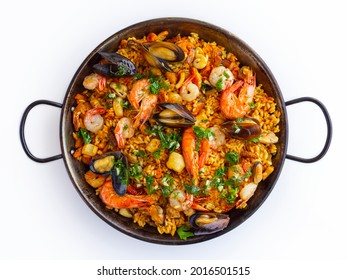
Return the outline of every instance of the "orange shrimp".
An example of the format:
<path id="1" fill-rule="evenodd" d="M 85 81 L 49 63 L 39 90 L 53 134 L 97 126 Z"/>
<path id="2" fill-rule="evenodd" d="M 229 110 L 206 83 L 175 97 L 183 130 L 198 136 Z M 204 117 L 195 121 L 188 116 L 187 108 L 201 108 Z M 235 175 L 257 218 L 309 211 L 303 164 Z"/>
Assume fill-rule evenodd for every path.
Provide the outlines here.
<path id="1" fill-rule="evenodd" d="M 141 105 L 140 110 L 137 116 L 135 117 L 134 128 L 136 128 L 140 126 L 141 129 L 145 123 L 149 118 L 156 105 L 158 102 L 158 95 L 152 94 L 147 94 L 143 99 L 141 102 Z"/>
<path id="2" fill-rule="evenodd" d="M 228 83 L 222 93 L 220 101 L 220 107 L 223 114 L 229 119 L 241 118 L 245 116 L 250 110 L 250 103 L 252 102 L 254 94 L 256 83 L 256 75 L 252 76 L 249 76 L 245 81 L 239 80 L 233 84 Z M 241 88 L 238 94 L 234 93 L 241 87 Z"/>
<path id="3" fill-rule="evenodd" d="M 130 119 L 126 117 L 122 117 L 118 122 L 115 129 L 114 128 L 114 132 L 118 145 L 119 148 L 122 149 L 125 147 L 125 139 L 133 137 L 135 130 L 134 132 L 134 128 L 131 119 Z"/>
<path id="4" fill-rule="evenodd" d="M 111 208 L 118 208 L 116 209 L 125 208 L 134 208 L 147 207 L 151 205 L 153 201 L 152 197 L 151 197 L 147 195 L 141 195 L 143 196 L 126 194 L 124 196 L 120 196 L 114 191 L 112 183 L 109 179 L 101 187 L 100 193 L 99 194 L 101 199 L 105 205 Z"/>
<path id="5" fill-rule="evenodd" d="M 91 109 L 91 107 L 90 103 L 86 102 L 82 102 L 78 104 L 73 111 L 73 123 L 75 131 L 78 131 L 79 129 L 82 125 L 82 121 L 84 116 L 89 109 Z"/>
<path id="6" fill-rule="evenodd" d="M 148 87 L 150 84 L 149 80 L 147 79 L 142 79 L 137 81 L 133 84 L 133 85 L 128 97 L 130 103 L 135 109 L 139 109 L 141 100 L 143 99 L 145 95 L 145 91 Z"/>
<path id="7" fill-rule="evenodd" d="M 192 127 L 190 127 L 184 130 L 182 137 L 182 149 L 183 157 L 185 162 L 186 168 L 189 174 L 192 178 L 194 184 L 197 185 L 198 183 L 198 174 L 199 170 L 198 161 L 198 153 L 199 152 L 195 151 L 196 145 L 196 136 L 194 132 Z"/>
<path id="8" fill-rule="evenodd" d="M 207 160 L 210 149 L 210 140 L 208 139 L 204 139 L 201 141 L 200 148 L 198 162 L 199 171 L 204 166 Z"/>

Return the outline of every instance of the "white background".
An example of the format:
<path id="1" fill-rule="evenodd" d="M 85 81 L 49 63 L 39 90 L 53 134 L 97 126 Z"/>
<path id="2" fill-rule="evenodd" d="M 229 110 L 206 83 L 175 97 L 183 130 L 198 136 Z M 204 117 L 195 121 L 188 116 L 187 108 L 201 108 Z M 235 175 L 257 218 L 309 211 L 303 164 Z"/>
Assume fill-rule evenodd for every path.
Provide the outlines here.
<path id="1" fill-rule="evenodd" d="M 347 51 L 346 29 L 347 23 L 344 1 L 250 1 L 185 1 L 109 1 L 103 0 L 65 1 L 22 1 L 10 0 L 0 10 L 1 41 L 0 50 L 1 103 L 0 118 L 2 127 L 0 141 L 1 160 L 0 245 L 0 260 L 29 260 L 154 259 L 226 259 L 253 260 L 276 259 L 288 260 L 307 259 L 319 260 L 346 259 L 347 253 L 346 205 L 347 189 L 346 179 L 345 116 L 347 101 L 346 79 Z M 311 164 L 303 164 L 286 160 L 280 177 L 272 193 L 263 205 L 251 218 L 231 232 L 208 242 L 185 246 L 166 246 L 147 243 L 127 236 L 113 229 L 94 214 L 82 200 L 71 183 L 62 160 L 44 164 L 34 163 L 24 153 L 19 140 L 19 123 L 26 106 L 37 99 L 47 99 L 62 103 L 69 83 L 84 58 L 101 42 L 119 30 L 138 22 L 159 17 L 185 17 L 203 20 L 227 29 L 250 45 L 263 59 L 276 77 L 286 101 L 303 96 L 312 96 L 322 101 L 330 112 L 334 127 L 334 133 L 330 151 L 321 161 Z M 325 123 L 321 112 L 314 105 L 303 104 L 288 107 L 290 134 L 288 148 L 290 154 L 309 157 L 316 155 L 323 146 L 326 133 Z M 38 106 L 29 115 L 26 127 L 26 138 L 31 151 L 40 158 L 60 153 L 59 134 L 60 108 Z"/>

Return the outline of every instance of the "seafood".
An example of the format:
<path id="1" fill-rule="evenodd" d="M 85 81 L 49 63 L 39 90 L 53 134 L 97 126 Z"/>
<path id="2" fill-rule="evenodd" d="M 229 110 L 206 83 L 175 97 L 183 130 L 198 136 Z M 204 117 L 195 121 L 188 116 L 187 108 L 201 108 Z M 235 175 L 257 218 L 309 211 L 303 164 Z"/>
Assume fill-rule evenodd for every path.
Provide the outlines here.
<path id="1" fill-rule="evenodd" d="M 139 127 L 142 128 L 145 123 L 150 117 L 158 101 L 158 96 L 154 94 L 148 94 L 142 99 L 140 110 L 138 114 L 135 118 L 134 127 L 135 128 Z"/>
<path id="2" fill-rule="evenodd" d="M 182 128 L 186 127 L 193 126 L 196 120 L 189 110 L 188 110 L 183 106 L 179 104 L 175 103 L 158 103 L 158 106 L 164 108 L 164 110 L 159 113 L 155 114 L 153 117 L 156 121 L 168 127 L 173 127 Z"/>
<path id="3" fill-rule="evenodd" d="M 243 118 L 241 119 L 237 119 L 230 121 L 224 122 L 226 123 L 221 124 L 222 130 L 228 135 L 233 138 L 244 140 L 250 140 L 259 137 L 261 133 L 261 129 L 259 123 L 256 119 L 250 118 Z"/>
<path id="4" fill-rule="evenodd" d="M 155 41 L 155 42 L 140 43 L 133 40 L 128 41 L 128 45 L 133 47 L 141 51 L 148 63 L 152 66 L 157 67 L 165 71 L 173 72 L 167 62 L 177 62 L 182 61 L 185 57 L 184 53 L 180 47 L 172 43 L 166 42 Z"/>
<path id="5" fill-rule="evenodd" d="M 252 182 L 253 183 L 249 183 L 244 186 L 239 193 L 239 198 L 236 203 L 236 208 L 240 208 L 241 209 L 245 207 L 246 205 L 245 203 L 253 196 L 256 190 L 258 185 L 257 184 Z"/>
<path id="6" fill-rule="evenodd" d="M 222 230 L 227 227 L 228 224 L 230 220 L 229 216 L 225 214 L 209 213 L 204 213 L 197 213 L 192 215 L 189 219 L 189 221 L 193 228 L 195 229 L 194 234 L 196 235 L 211 234 Z"/>
<path id="7" fill-rule="evenodd" d="M 194 100 L 200 95 L 200 91 L 202 79 L 201 75 L 195 67 L 192 67 L 190 71 L 190 76 L 185 80 L 180 88 L 180 94 L 183 100 L 189 101 L 193 101 Z"/>
<path id="8" fill-rule="evenodd" d="M 196 146 L 196 137 L 194 131 L 192 127 L 190 127 L 184 130 L 182 137 L 182 150 L 186 168 L 192 180 L 193 184 L 197 185 L 198 183 L 198 174 L 199 170 L 198 161 L 198 152 L 195 150 Z"/>
<path id="9" fill-rule="evenodd" d="M 149 80 L 147 79 L 142 79 L 137 81 L 133 84 L 133 85 L 131 90 L 128 96 L 128 99 L 130 103 L 135 109 L 139 109 L 141 100 L 143 99 L 145 95 L 148 91 L 148 87 L 150 84 Z"/>
<path id="10" fill-rule="evenodd" d="M 128 184 L 129 179 L 128 168 L 128 162 L 126 157 L 120 150 L 115 152 L 110 152 L 96 157 L 91 160 L 89 167 L 93 173 L 105 176 L 107 175 L 111 175 L 112 180 L 111 182 L 115 192 L 120 196 L 125 195 Z"/>
<path id="11" fill-rule="evenodd" d="M 135 75 L 137 71 L 135 65 L 128 59 L 120 54 L 114 53 L 99 52 L 100 55 L 111 63 L 104 63 L 96 64 L 93 66 L 93 70 L 98 74 L 104 76 L 113 78 L 114 77 L 130 76 Z"/>
<path id="12" fill-rule="evenodd" d="M 144 195 L 139 195 L 135 196 L 135 195 L 126 194 L 123 196 L 119 196 L 115 191 L 112 185 L 112 181 L 106 181 L 101 187 L 101 189 L 99 195 L 101 199 L 105 205 L 111 208 L 121 209 L 122 208 L 135 208 L 146 207 L 150 206 L 154 199 L 150 196 Z"/>
<path id="13" fill-rule="evenodd" d="M 231 71 L 227 68 L 223 66 L 220 66 L 213 68 L 209 76 L 209 81 L 213 87 L 215 87 L 217 90 L 218 91 L 224 90 L 225 89 L 227 84 L 230 85 L 233 83 L 234 79 L 234 77 Z"/>
<path id="14" fill-rule="evenodd" d="M 91 90 L 93 90 L 97 88 L 100 92 L 101 91 L 104 89 L 106 82 L 106 78 L 98 74 L 94 73 L 92 73 L 84 78 L 83 85 L 86 89 Z"/>
<path id="15" fill-rule="evenodd" d="M 86 129 L 90 131 L 95 133 L 102 129 L 104 122 L 104 118 L 100 115 L 103 114 L 107 111 L 103 108 L 95 108 L 88 110 L 85 115 L 83 121 Z"/>
<path id="16" fill-rule="evenodd" d="M 123 148 L 125 147 L 125 139 L 133 137 L 135 130 L 135 129 L 132 123 L 131 119 L 127 118 L 128 117 L 123 117 L 118 121 L 115 130 L 114 128 L 114 132 L 118 145 L 118 147 L 122 149 Z"/>
<path id="17" fill-rule="evenodd" d="M 256 78 L 255 74 L 252 76 L 248 76 L 245 81 L 239 80 L 232 84 L 231 82 L 226 82 L 226 86 L 222 93 L 220 101 L 220 107 L 223 114 L 229 119 L 241 118 L 245 116 L 250 110 L 250 104 L 252 103 L 256 84 Z M 240 87 L 240 90 L 238 94 L 236 92 Z"/>

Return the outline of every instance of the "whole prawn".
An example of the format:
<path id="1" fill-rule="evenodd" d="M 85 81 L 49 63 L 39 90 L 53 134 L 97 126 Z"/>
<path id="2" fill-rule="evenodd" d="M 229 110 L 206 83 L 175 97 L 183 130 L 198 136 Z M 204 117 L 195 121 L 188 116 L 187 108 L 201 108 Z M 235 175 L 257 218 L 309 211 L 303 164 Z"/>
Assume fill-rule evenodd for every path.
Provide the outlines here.
<path id="1" fill-rule="evenodd" d="M 230 82 L 226 84 L 226 88 L 222 92 L 220 100 L 220 104 L 221 112 L 229 119 L 241 118 L 245 116 L 250 110 L 250 105 L 252 102 L 254 95 L 255 88 L 256 84 L 256 76 L 255 74 L 246 78 L 245 81 L 239 80 L 232 84 Z M 241 88 L 238 94 L 235 93 L 241 86 Z"/>
<path id="2" fill-rule="evenodd" d="M 205 164 L 209 153 L 210 147 L 210 143 L 208 139 L 202 139 L 199 154 L 196 150 L 196 136 L 192 127 L 186 129 L 183 133 L 182 138 L 182 149 L 183 157 L 185 162 L 186 168 L 188 172 L 192 178 L 194 185 L 198 185 L 198 177 L 199 171 Z"/>
<path id="3" fill-rule="evenodd" d="M 101 187 L 100 193 L 99 194 L 101 199 L 105 204 L 107 206 L 111 208 L 117 208 L 115 209 L 126 208 L 134 208 L 147 207 L 151 205 L 153 201 L 152 197 L 151 197 L 147 195 L 135 195 L 125 194 L 124 196 L 120 196 L 114 191 L 112 183 L 109 179 Z"/>

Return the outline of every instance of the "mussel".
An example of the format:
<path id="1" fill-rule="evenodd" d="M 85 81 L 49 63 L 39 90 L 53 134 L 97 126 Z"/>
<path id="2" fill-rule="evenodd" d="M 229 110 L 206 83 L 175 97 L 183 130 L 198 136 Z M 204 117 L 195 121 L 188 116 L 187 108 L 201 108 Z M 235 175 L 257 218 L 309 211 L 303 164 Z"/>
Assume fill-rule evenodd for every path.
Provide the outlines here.
<path id="1" fill-rule="evenodd" d="M 153 117 L 156 121 L 165 126 L 169 127 L 178 128 L 182 128 L 189 127 L 194 125 L 196 120 L 195 118 L 188 109 L 181 105 L 176 103 L 158 103 L 158 107 L 159 106 L 164 109 L 164 110 L 159 113 L 155 114 Z"/>
<path id="2" fill-rule="evenodd" d="M 112 183 L 114 189 L 117 194 L 121 196 L 125 195 L 129 179 L 128 168 L 128 162 L 126 156 L 120 151 L 112 151 L 96 157 L 91 160 L 89 167 L 91 171 L 97 174 L 103 175 L 108 176 L 106 175 L 111 175 Z"/>
<path id="3" fill-rule="evenodd" d="M 259 137 L 261 133 L 261 128 L 258 120 L 257 120 L 253 118 L 243 118 L 241 119 L 237 119 L 225 122 L 221 125 L 223 131 L 228 135 L 233 138 L 244 140 L 250 140 Z"/>
<path id="4" fill-rule="evenodd" d="M 98 74 L 108 77 L 112 78 L 114 77 L 131 76 L 136 74 L 137 70 L 133 62 L 121 55 L 116 53 L 99 52 L 99 53 L 102 57 L 110 62 L 111 63 L 104 63 L 96 64 L 93 66 L 93 70 Z"/>
<path id="5" fill-rule="evenodd" d="M 194 229 L 194 234 L 197 235 L 211 234 L 222 230 L 227 227 L 228 224 L 230 220 L 230 218 L 227 214 L 211 213 L 199 212 L 194 214 L 189 218 L 189 222 Z"/>
<path id="6" fill-rule="evenodd" d="M 162 69 L 166 71 L 172 72 L 172 70 L 166 62 L 175 62 L 182 61 L 185 57 L 183 50 L 178 46 L 172 43 L 168 42 L 152 42 L 140 43 L 133 40 L 128 41 L 128 45 L 137 49 L 141 51 L 147 61 L 151 66 L 156 67 Z"/>

